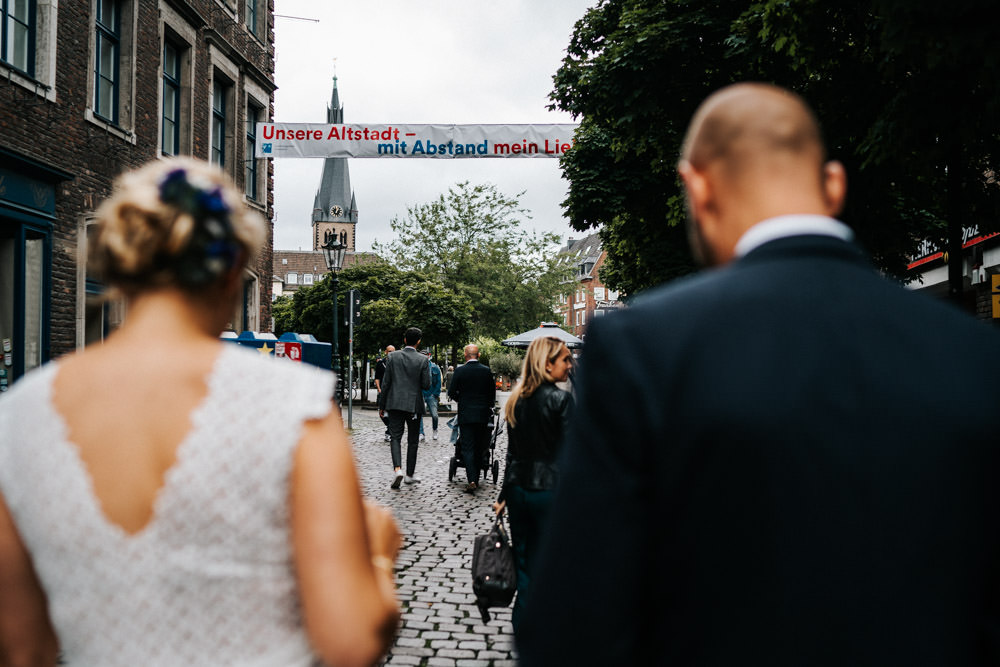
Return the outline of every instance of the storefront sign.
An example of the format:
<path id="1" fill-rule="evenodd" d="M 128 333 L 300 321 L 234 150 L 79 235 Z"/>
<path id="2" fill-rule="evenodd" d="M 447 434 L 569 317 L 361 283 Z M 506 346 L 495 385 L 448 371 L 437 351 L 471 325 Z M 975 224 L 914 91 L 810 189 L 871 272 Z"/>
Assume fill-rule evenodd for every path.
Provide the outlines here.
<path id="1" fill-rule="evenodd" d="M 932 241 L 924 239 L 918 247 L 915 256 L 907 266 L 908 269 L 912 269 L 931 262 L 944 256 L 944 252 Z M 981 234 L 978 224 L 970 227 L 963 227 L 963 231 L 962 248 L 965 249 L 981 243 L 986 240 L 1000 235 L 998 232 Z"/>
<path id="2" fill-rule="evenodd" d="M 444 125 L 257 123 L 256 158 L 304 157 L 411 158 L 558 158 L 573 147 L 576 124 L 518 125 Z"/>
<path id="3" fill-rule="evenodd" d="M 993 274 L 991 277 L 992 295 L 991 293 L 992 303 L 992 317 L 995 319 L 1000 319 L 1000 274 Z"/>

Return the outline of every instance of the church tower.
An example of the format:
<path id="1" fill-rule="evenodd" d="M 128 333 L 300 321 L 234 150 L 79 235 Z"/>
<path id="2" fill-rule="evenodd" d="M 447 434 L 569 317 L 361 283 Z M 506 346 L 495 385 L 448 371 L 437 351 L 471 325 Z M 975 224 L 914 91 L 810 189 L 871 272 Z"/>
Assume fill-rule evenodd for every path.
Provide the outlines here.
<path id="1" fill-rule="evenodd" d="M 358 219 L 357 203 L 351 186 L 348 163 L 348 158 L 325 158 L 320 186 L 315 198 L 312 219 L 313 250 L 320 250 L 323 242 L 326 230 L 330 229 L 337 236 L 346 231 L 348 251 L 352 252 L 356 251 L 355 230 Z M 333 78 L 333 87 L 331 101 L 327 111 L 327 124 L 343 124 L 343 106 L 340 102 L 336 74 Z"/>

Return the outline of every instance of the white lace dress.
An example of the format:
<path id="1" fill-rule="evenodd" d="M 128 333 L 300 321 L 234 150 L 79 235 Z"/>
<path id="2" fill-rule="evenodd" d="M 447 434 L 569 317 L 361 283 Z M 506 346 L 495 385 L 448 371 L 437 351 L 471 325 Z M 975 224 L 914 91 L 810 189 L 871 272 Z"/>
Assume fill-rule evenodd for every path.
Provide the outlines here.
<path id="1" fill-rule="evenodd" d="M 296 363 L 267 358 L 226 343 L 211 372 L 207 395 L 192 415 L 192 428 L 177 450 L 177 458 L 155 500 L 153 518 L 140 532 L 130 535 L 104 517 L 93 491 L 91 480 L 51 400 L 51 385 L 59 364 L 55 361 L 26 376 L 0 400 L 0 487 L 46 591 L 52 617 L 66 664 L 93 666 L 295 666 L 316 664 L 302 626 L 291 556 L 287 498 L 292 457 L 304 420 L 328 415 L 334 380 L 331 373 Z"/>

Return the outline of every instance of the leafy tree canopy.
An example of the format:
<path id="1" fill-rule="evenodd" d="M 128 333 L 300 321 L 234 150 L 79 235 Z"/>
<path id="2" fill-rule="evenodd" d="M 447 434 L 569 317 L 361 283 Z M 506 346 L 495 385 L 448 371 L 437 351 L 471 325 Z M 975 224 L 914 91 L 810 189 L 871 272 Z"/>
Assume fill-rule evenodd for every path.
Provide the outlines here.
<path id="1" fill-rule="evenodd" d="M 683 237 L 684 201 L 675 168 L 684 132 L 697 104 L 718 87 L 740 80 L 765 80 L 798 91 L 811 103 L 822 122 L 831 156 L 844 162 L 851 180 L 847 208 L 843 215 L 884 271 L 901 276 L 913 246 L 923 238 L 945 239 L 946 219 L 952 222 L 952 238 L 962 222 L 987 226 L 997 219 L 999 193 L 994 172 L 999 139 L 993 123 L 1000 108 L 1000 90 L 993 84 L 1000 69 L 1000 55 L 992 47 L 1000 6 L 990 0 L 962 0 L 948 4 L 923 0 L 850 0 L 834 3 L 806 0 L 692 2 L 688 0 L 603 0 L 578 22 L 551 92 L 552 106 L 573 113 L 581 120 L 575 148 L 560 160 L 571 187 L 564 205 L 572 226 L 581 231 L 598 227 L 609 256 L 602 276 L 610 287 L 632 294 L 691 269 Z"/>
<path id="2" fill-rule="evenodd" d="M 421 273 L 403 270 L 380 261 L 352 266 L 340 272 L 337 286 L 339 321 L 338 342 L 342 356 L 347 350 L 348 330 L 345 326 L 348 290 L 359 290 L 361 301 L 360 317 L 355 323 L 354 350 L 356 356 L 376 357 L 389 344 L 401 347 L 403 332 L 408 326 L 417 326 L 423 330 L 423 345 L 462 345 L 468 340 L 471 307 L 466 299 Z M 289 331 L 311 334 L 321 341 L 332 341 L 333 317 L 333 279 L 328 273 L 323 279 L 311 287 L 299 288 L 291 298 L 283 297 L 276 300 L 275 330 L 280 334 Z"/>
<path id="3" fill-rule="evenodd" d="M 397 237 L 389 244 L 375 244 L 375 252 L 400 269 L 420 273 L 451 291 L 469 307 L 470 334 L 502 337 L 538 325 L 542 320 L 551 319 L 556 296 L 564 289 L 563 282 L 568 276 L 567 269 L 559 263 L 554 250 L 560 239 L 555 234 L 526 231 L 521 223 L 530 216 L 519 205 L 519 195 L 511 197 L 499 192 L 495 185 L 461 182 L 430 203 L 410 207 L 405 218 L 394 218 L 391 225 Z"/>

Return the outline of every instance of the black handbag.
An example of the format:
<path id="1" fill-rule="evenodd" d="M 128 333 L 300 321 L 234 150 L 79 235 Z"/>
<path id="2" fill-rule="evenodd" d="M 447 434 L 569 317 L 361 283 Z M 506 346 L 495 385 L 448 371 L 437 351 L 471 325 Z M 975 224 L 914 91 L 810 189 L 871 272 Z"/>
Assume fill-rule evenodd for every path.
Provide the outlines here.
<path id="1" fill-rule="evenodd" d="M 484 624 L 490 620 L 489 607 L 504 607 L 510 604 L 516 591 L 517 579 L 513 551 L 503 524 L 503 510 L 494 522 L 489 532 L 475 538 L 471 566 L 473 590 Z"/>

